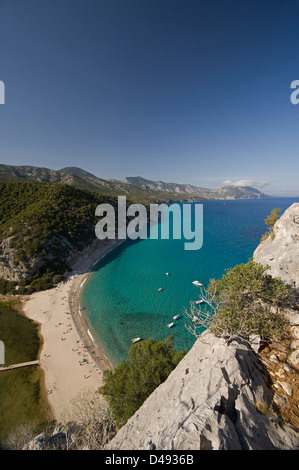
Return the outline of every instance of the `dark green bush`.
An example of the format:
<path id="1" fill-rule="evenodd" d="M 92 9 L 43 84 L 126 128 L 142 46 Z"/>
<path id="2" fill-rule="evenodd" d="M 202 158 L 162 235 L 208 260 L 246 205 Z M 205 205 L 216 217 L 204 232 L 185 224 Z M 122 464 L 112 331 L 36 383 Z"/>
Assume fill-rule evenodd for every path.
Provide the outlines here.
<path id="1" fill-rule="evenodd" d="M 266 272 L 269 266 L 264 266 L 251 260 L 246 264 L 237 265 L 233 268 L 228 270 L 221 280 L 216 281 L 212 280 L 208 289 L 208 294 L 213 301 L 213 305 L 215 309 L 215 313 L 211 327 L 211 331 L 217 334 L 240 334 L 247 337 L 252 334 L 258 334 L 264 339 L 278 338 L 285 333 L 286 320 L 275 311 L 280 303 L 288 302 L 290 295 L 289 291 L 279 278 L 274 278 Z"/>
<path id="2" fill-rule="evenodd" d="M 103 376 L 104 380 L 104 386 L 100 388 L 100 392 L 105 398 L 109 404 L 114 418 L 119 425 L 123 425 L 136 411 L 143 403 L 150 394 L 163 382 L 164 382 L 170 373 L 177 365 L 187 352 L 185 351 L 177 352 L 173 345 L 173 336 L 169 336 L 166 341 L 158 341 L 151 339 L 135 344 L 130 348 L 128 360 L 120 363 L 113 373 L 109 371 L 105 371 Z"/>

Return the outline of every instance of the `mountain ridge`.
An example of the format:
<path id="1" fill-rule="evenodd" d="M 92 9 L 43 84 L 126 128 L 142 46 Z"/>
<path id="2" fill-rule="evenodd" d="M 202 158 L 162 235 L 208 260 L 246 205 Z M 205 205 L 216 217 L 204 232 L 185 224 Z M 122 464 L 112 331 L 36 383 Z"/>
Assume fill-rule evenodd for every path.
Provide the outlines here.
<path id="1" fill-rule="evenodd" d="M 13 180 L 22 181 L 34 181 L 50 183 L 68 184 L 79 188 L 111 195 L 127 195 L 139 200 L 149 200 L 153 202 L 190 202 L 199 200 L 222 199 L 242 199 L 271 197 L 254 188 L 247 186 L 223 186 L 218 189 L 211 189 L 202 187 L 198 187 L 190 184 L 172 183 L 148 180 L 140 176 L 135 177 L 129 176 L 122 179 L 123 180 L 101 178 L 78 167 L 66 167 L 59 170 L 55 170 L 43 167 L 38 167 L 27 165 L 19 166 L 0 164 L 0 181 L 9 181 Z"/>
<path id="2" fill-rule="evenodd" d="M 210 189 L 208 188 L 195 186 L 190 184 L 174 183 L 167 183 L 160 180 L 156 181 L 146 179 L 140 176 L 135 177 L 126 177 L 121 181 L 124 183 L 142 187 L 146 189 L 175 192 L 177 194 L 189 194 L 210 199 L 225 198 L 223 199 L 250 198 L 255 198 L 270 197 L 257 189 L 249 186 L 238 186 L 230 185 L 222 186 L 217 189 Z"/>

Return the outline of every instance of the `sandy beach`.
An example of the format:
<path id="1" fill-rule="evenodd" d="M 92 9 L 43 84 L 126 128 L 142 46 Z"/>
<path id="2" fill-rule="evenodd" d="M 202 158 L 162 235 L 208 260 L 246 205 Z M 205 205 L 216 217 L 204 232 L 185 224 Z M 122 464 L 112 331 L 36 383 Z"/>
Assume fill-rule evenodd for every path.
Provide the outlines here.
<path id="1" fill-rule="evenodd" d="M 88 334 L 88 329 L 83 317 L 84 312 L 79 313 L 79 293 L 83 282 L 89 274 L 92 267 L 96 262 L 114 248 L 119 245 L 119 241 L 110 240 L 106 241 L 98 241 L 81 256 L 72 266 L 72 271 L 67 279 L 52 289 L 30 295 L 23 305 L 25 315 L 42 325 L 40 330 L 43 340 L 43 344 L 40 356 L 40 363 L 45 373 L 45 381 L 49 402 L 55 419 L 63 421 L 73 399 L 79 395 L 88 392 L 88 396 L 100 399 L 98 390 L 102 383 L 102 374 L 105 369 L 113 370 L 112 366 L 101 350 L 99 345 L 94 344 Z"/>

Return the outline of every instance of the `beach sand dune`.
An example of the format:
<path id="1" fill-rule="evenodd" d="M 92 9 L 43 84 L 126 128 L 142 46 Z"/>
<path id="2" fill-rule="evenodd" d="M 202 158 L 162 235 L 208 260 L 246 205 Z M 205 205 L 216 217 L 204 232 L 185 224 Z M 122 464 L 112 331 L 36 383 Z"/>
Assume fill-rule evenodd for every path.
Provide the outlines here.
<path id="1" fill-rule="evenodd" d="M 27 316 L 40 324 L 40 331 L 43 341 L 43 345 L 40 354 L 40 363 L 45 373 L 45 385 L 47 390 L 49 403 L 55 419 L 61 422 L 73 399 L 86 390 L 93 393 L 99 398 L 98 390 L 102 383 L 102 374 L 105 369 L 113 370 L 112 366 L 103 353 L 99 345 L 94 344 L 88 334 L 87 327 L 82 314 L 79 314 L 79 292 L 83 282 L 89 274 L 91 267 L 102 257 L 120 243 L 116 241 L 103 241 L 95 244 L 80 257 L 73 266 L 69 278 L 52 289 L 32 294 L 24 301 L 23 310 Z"/>

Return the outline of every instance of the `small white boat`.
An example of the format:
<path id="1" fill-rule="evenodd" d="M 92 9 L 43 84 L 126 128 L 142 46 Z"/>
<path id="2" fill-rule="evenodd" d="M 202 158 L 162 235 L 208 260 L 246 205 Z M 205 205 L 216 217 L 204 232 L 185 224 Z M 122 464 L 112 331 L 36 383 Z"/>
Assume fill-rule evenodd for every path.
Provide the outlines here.
<path id="1" fill-rule="evenodd" d="M 192 282 L 193 284 L 199 286 L 203 286 L 203 284 L 196 280 Z"/>
<path id="2" fill-rule="evenodd" d="M 164 289 L 163 288 L 159 288 L 158 291 L 163 291 Z"/>
<path id="3" fill-rule="evenodd" d="M 136 343 L 140 341 L 141 339 L 142 338 L 139 337 L 131 339 L 132 344 L 133 343 Z"/>
<path id="4" fill-rule="evenodd" d="M 201 304 L 204 303 L 204 300 L 200 299 L 202 300 L 198 300 L 193 303 L 197 304 Z"/>
<path id="5" fill-rule="evenodd" d="M 168 324 L 167 327 L 170 328 L 174 326 L 174 322 L 172 322 Z"/>
<path id="6" fill-rule="evenodd" d="M 192 321 L 193 322 L 195 323 L 196 322 L 200 319 L 199 318 L 195 316 L 193 316 Z"/>
<path id="7" fill-rule="evenodd" d="M 170 275 L 170 273 L 166 272 L 166 275 Z"/>
<path id="8" fill-rule="evenodd" d="M 173 316 L 174 321 L 175 320 L 179 318 L 181 316 L 177 315 L 174 315 L 176 316 Z"/>
<path id="9" fill-rule="evenodd" d="M 85 307 L 80 307 L 79 310 L 85 310 Z"/>

